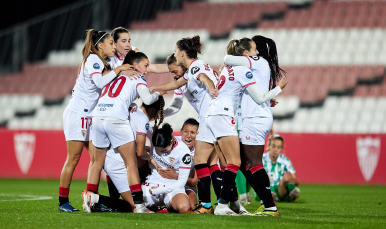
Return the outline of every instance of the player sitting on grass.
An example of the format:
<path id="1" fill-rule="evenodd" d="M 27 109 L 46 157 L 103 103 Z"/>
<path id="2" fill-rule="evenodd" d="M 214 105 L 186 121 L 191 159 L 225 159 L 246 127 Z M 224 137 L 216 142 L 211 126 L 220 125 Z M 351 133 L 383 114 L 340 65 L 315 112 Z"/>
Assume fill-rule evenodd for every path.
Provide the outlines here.
<path id="1" fill-rule="evenodd" d="M 283 148 L 284 141 L 282 137 L 278 135 L 274 135 L 273 139 L 270 140 L 269 147 L 269 151 L 263 155 L 263 164 L 266 171 L 269 176 L 270 180 L 270 186 L 273 198 L 276 201 L 288 201 L 288 202 L 296 200 L 298 198 L 300 193 L 300 189 L 294 186 L 300 185 L 297 179 L 295 174 L 295 170 L 292 165 L 291 161 L 284 155 L 280 153 Z"/>

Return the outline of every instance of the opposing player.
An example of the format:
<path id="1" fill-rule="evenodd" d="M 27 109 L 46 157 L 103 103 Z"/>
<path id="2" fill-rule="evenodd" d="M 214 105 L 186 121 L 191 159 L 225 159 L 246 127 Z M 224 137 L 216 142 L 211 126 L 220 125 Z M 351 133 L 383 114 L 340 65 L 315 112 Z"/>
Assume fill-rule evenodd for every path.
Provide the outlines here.
<path id="1" fill-rule="evenodd" d="M 191 38 L 183 38 L 176 43 L 175 50 L 175 55 L 177 66 L 182 66 L 187 70 L 187 74 L 177 80 L 160 86 L 154 87 L 154 89 L 170 90 L 174 90 L 186 85 L 186 91 L 185 96 L 199 114 L 199 121 L 200 125 L 196 141 L 196 151 L 194 161 L 197 176 L 199 180 L 197 185 L 200 204 L 195 211 L 200 214 L 213 214 L 213 207 L 211 206 L 210 191 L 211 178 L 208 163 L 210 156 L 215 153 L 213 144 L 214 140 L 211 134 L 205 124 L 205 118 L 211 97 L 216 97 L 218 92 L 215 86 L 217 79 L 213 70 L 203 61 L 197 59 L 197 55 L 201 52 L 202 45 L 200 41 L 200 37 L 197 35 Z"/>
<path id="2" fill-rule="evenodd" d="M 172 208 L 179 213 L 186 213 L 190 208 L 189 198 L 185 192 L 185 188 L 191 169 L 191 165 L 192 163 L 190 150 L 186 144 L 173 136 L 173 129 L 169 124 L 165 123 L 160 129 L 155 128 L 152 137 L 152 145 L 150 153 L 160 168 L 151 165 L 152 172 L 147 178 L 146 183 L 142 187 L 144 191 L 144 200 L 147 207 L 161 206 L 165 205 Z M 170 168 L 178 172 L 178 179 L 166 179 L 161 176 L 158 171 L 165 168 Z"/>
<path id="3" fill-rule="evenodd" d="M 283 148 L 284 141 L 282 137 L 278 135 L 274 135 L 272 140 L 270 140 L 269 151 L 263 155 L 263 164 L 266 171 L 270 179 L 270 186 L 273 198 L 277 201 L 293 201 L 298 198 L 300 193 L 300 189 L 294 186 L 300 185 L 297 179 L 295 174 L 295 170 L 289 158 L 282 154 L 280 154 Z"/>
<path id="4" fill-rule="evenodd" d="M 97 192 L 100 178 L 100 173 L 103 167 L 106 155 L 107 147 L 111 147 L 116 148 L 122 157 L 127 168 L 128 183 L 129 183 L 135 205 L 134 213 L 147 213 L 151 212 L 143 205 L 143 194 L 138 175 L 136 150 L 135 149 L 134 135 L 128 119 L 129 115 L 129 106 L 139 95 L 145 104 L 149 105 L 158 100 L 160 93 L 156 92 L 150 95 L 144 75 L 147 74 L 149 63 L 147 56 L 142 52 L 129 51 L 125 58 L 124 62 L 133 65 L 135 69 L 142 74 L 141 78 L 134 80 L 130 80 L 123 72 L 112 82 L 105 87 L 98 102 L 96 108 L 93 113 L 93 128 L 92 135 L 93 143 L 96 148 L 95 155 L 95 160 L 90 169 L 87 185 L 87 191 Z"/>
<path id="5" fill-rule="evenodd" d="M 107 33 L 103 31 L 96 31 L 91 29 L 87 31 L 87 35 L 85 40 L 85 44 L 82 51 L 83 57 L 82 63 L 79 68 L 79 74 L 75 85 L 72 91 L 72 96 L 70 101 L 63 114 L 63 128 L 67 144 L 67 157 L 60 176 L 59 199 L 59 211 L 69 212 L 80 211 L 71 206 L 68 198 L 69 190 L 74 170 L 79 161 L 84 146 L 90 154 L 92 158 L 89 141 L 91 121 L 91 115 L 100 96 L 102 88 L 109 83 L 121 72 L 130 68 L 127 64 L 118 67 L 106 75 L 102 76 L 103 71 L 110 70 L 110 66 L 106 60 L 113 56 L 116 48 L 112 37 Z"/>
<path id="6" fill-rule="evenodd" d="M 245 52 L 241 53 L 237 52 L 232 55 L 227 55 L 224 59 L 225 64 L 245 66 L 251 69 L 253 76 L 257 81 L 258 88 L 256 88 L 257 92 L 264 98 L 260 103 L 255 103 L 250 91 L 244 92 L 241 104 L 243 122 L 239 136 L 242 144 L 242 153 L 249 168 L 249 171 L 246 177 L 249 183 L 254 182 L 265 205 L 265 210 L 256 214 L 262 216 L 279 216 L 278 212 L 269 189 L 269 181 L 268 176 L 264 169 L 262 162 L 262 157 L 264 150 L 265 137 L 269 132 L 272 126 L 273 118 L 269 100 L 281 92 L 287 83 L 286 78 L 282 76 L 284 72 L 279 66 L 275 42 L 271 39 L 260 36 L 254 36 L 252 39 L 256 45 L 257 56 L 253 56 Z M 282 78 L 277 87 L 276 82 L 281 78 Z"/>

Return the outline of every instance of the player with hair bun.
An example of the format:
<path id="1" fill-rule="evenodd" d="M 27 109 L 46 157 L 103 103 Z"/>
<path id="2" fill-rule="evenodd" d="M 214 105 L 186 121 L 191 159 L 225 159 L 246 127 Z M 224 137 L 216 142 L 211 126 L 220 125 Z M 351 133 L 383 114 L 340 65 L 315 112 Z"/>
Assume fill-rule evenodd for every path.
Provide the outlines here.
<path id="1" fill-rule="evenodd" d="M 175 48 L 176 65 L 184 67 L 187 71 L 181 78 L 163 85 L 154 87 L 153 90 L 161 89 L 166 91 L 178 89 L 186 85 L 184 94 L 188 100 L 199 114 L 199 122 L 200 124 L 196 141 L 196 150 L 194 160 L 195 167 L 198 179 L 198 184 L 197 184 L 199 200 L 200 204 L 195 211 L 198 214 L 213 214 L 214 211 L 211 205 L 210 190 L 211 179 L 208 163 L 210 164 L 209 159 L 212 154 L 216 154 L 214 147 L 214 140 L 211 134 L 205 124 L 205 118 L 211 97 L 217 97 L 218 91 L 215 87 L 215 82 L 217 82 L 217 76 L 210 66 L 203 61 L 197 59 L 198 53 L 201 53 L 202 44 L 198 35 L 189 38 L 184 38 L 177 41 Z"/>
<path id="2" fill-rule="evenodd" d="M 129 116 L 129 106 L 139 95 L 143 102 L 148 105 L 158 100 L 161 93 L 157 92 L 150 94 L 144 75 L 148 73 L 149 61 L 146 55 L 140 52 L 136 52 L 131 50 L 126 56 L 123 64 L 129 64 L 133 66 L 135 70 L 142 74 L 141 78 L 134 80 L 129 80 L 124 71 L 112 82 L 104 88 L 97 105 L 93 113 L 93 128 L 92 135 L 93 143 L 96 148 L 94 156 L 95 161 L 90 168 L 89 175 L 87 182 L 87 190 L 97 194 L 100 177 L 100 173 L 104 165 L 107 148 L 111 143 L 111 147 L 116 148 L 122 157 L 127 168 L 128 183 L 129 183 L 135 205 L 134 213 L 151 213 L 143 204 L 143 195 L 139 179 L 137 164 L 137 159 L 133 132 L 129 120 L 127 120 Z M 84 202 L 88 201 L 84 197 Z"/>
<path id="3" fill-rule="evenodd" d="M 80 211 L 71 206 L 68 198 L 69 190 L 73 174 L 81 156 L 83 147 L 87 149 L 90 155 L 90 167 L 93 159 L 92 144 L 89 144 L 90 137 L 91 116 L 100 96 L 102 88 L 112 81 L 121 71 L 129 70 L 130 66 L 128 64 L 122 65 L 102 76 L 102 73 L 111 70 L 109 63 L 105 60 L 113 56 L 116 48 L 112 37 L 107 33 L 103 31 L 98 31 L 91 29 L 87 31 L 84 47 L 82 51 L 83 58 L 82 63 L 79 67 L 79 72 L 77 80 L 72 92 L 72 97 L 63 114 L 63 128 L 67 144 L 67 157 L 60 176 L 59 199 L 59 211 L 70 212 Z"/>
<path id="4" fill-rule="evenodd" d="M 287 79 L 284 75 L 285 72 L 279 67 L 276 46 L 274 40 L 261 36 L 254 36 L 252 46 L 256 47 L 257 54 L 255 55 L 242 51 L 246 47 L 242 41 L 234 41 L 229 44 L 228 49 L 230 51 L 224 59 L 224 63 L 233 66 L 242 66 L 250 68 L 257 83 L 253 90 L 248 90 L 243 93 L 241 104 L 242 125 L 239 135 L 240 140 L 242 144 L 241 148 L 244 160 L 249 169 L 244 173 L 248 181 L 256 191 L 258 188 L 258 193 L 263 203 L 255 213 L 259 216 L 279 216 L 279 213 L 273 200 L 269 186 L 270 185 L 267 173 L 264 169 L 262 162 L 262 158 L 264 150 L 265 138 L 271 129 L 273 121 L 270 100 L 280 93 L 287 83 Z M 279 86 L 275 85 L 279 80 Z"/>

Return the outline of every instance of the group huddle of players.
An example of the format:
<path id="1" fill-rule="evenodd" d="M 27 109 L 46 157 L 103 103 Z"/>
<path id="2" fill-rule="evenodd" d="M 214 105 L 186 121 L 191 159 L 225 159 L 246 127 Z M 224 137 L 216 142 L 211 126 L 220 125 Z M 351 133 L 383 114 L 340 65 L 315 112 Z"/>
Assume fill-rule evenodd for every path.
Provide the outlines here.
<path id="1" fill-rule="evenodd" d="M 85 146 L 90 155 L 86 189 L 82 194 L 84 212 L 101 211 L 112 211 L 142 213 L 152 213 L 159 211 L 159 207 L 166 206 L 169 212 L 200 214 L 280 216 L 273 198 L 288 197 L 293 200 L 299 196 L 299 190 L 293 186 L 296 177 L 290 180 L 292 166 L 277 168 L 277 164 L 282 162 L 282 157 L 271 157 L 271 167 L 265 166 L 273 171 L 283 170 L 279 174 L 289 181 L 283 185 L 278 184 L 276 196 L 271 194 L 270 181 L 278 177 L 268 176 L 263 164 L 265 138 L 271 130 L 273 121 L 271 107 L 278 103 L 273 99 L 288 84 L 284 72 L 279 66 L 275 42 L 271 39 L 261 36 L 231 40 L 226 48 L 227 54 L 224 59 L 224 64 L 217 72 L 202 60 L 196 58 L 202 47 L 199 36 L 178 40 L 171 55 L 166 59 L 166 65 L 151 65 L 147 56 L 131 45 L 130 33 L 125 29 L 120 27 L 113 30 L 111 34 L 103 31 L 88 30 L 82 52 L 83 58 L 71 99 L 63 114 L 63 125 L 67 146 L 67 158 L 61 173 L 59 192 L 59 210 L 67 212 L 79 211 L 70 205 L 68 195 L 73 173 Z M 239 202 L 235 180 L 237 171 L 241 171 L 261 201 L 261 206 L 251 215 Z M 195 114 L 182 114 L 188 117 L 181 129 L 181 137 L 174 136 L 172 127 L 163 121 L 164 117 L 176 114 L 182 107 L 184 97 L 198 112 L 198 120 L 189 117 Z M 149 72 L 160 73 L 172 72 L 174 81 L 148 89 L 145 77 Z M 98 188 L 102 169 L 108 174 L 109 197 L 98 194 Z M 173 89 L 174 93 L 172 104 L 166 108 L 162 94 Z M 218 199 L 214 209 L 211 203 L 211 184 Z M 132 102 L 139 97 L 143 102 L 140 106 Z M 150 139 L 150 146 L 146 146 L 146 138 Z M 240 118 L 236 125 L 236 112 Z M 154 128 L 149 122 L 154 120 Z M 274 137 L 272 145 L 276 144 Z"/>

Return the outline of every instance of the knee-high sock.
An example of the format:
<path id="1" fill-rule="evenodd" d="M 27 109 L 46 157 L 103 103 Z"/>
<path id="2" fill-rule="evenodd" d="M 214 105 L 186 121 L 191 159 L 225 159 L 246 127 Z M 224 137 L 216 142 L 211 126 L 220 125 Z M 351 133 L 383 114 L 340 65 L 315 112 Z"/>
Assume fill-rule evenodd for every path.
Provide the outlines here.
<path id="1" fill-rule="evenodd" d="M 120 198 L 120 193 L 118 191 L 116 187 L 109 176 L 106 176 L 106 179 L 108 187 L 110 197 L 115 198 Z"/>
<path id="2" fill-rule="evenodd" d="M 257 194 L 260 199 L 261 201 L 262 199 L 262 198 L 259 192 L 259 189 L 253 177 L 252 173 L 249 169 L 247 165 L 242 165 L 240 168 L 240 169 L 243 173 L 247 181 L 254 190 L 256 194 Z"/>
<path id="3" fill-rule="evenodd" d="M 265 205 L 266 208 L 275 207 L 275 205 L 271 194 L 269 178 L 262 164 L 258 164 L 250 168 L 250 170 L 253 176 L 254 180 L 257 185 L 260 197 L 263 201 Z"/>
<path id="4" fill-rule="evenodd" d="M 143 202 L 143 193 L 142 189 L 141 184 L 138 184 L 130 186 L 130 189 L 132 194 L 133 200 L 135 204 L 142 204 Z"/>
<path id="5" fill-rule="evenodd" d="M 222 187 L 220 196 L 219 203 L 224 204 L 228 204 L 231 198 L 232 194 L 232 188 L 235 188 L 235 180 L 237 172 L 239 168 L 239 166 L 232 164 L 227 164 L 226 168 L 223 175 L 222 182 Z"/>
<path id="6" fill-rule="evenodd" d="M 132 212 L 132 206 L 126 201 L 121 199 L 113 198 L 101 195 L 99 195 L 99 199 L 98 203 L 101 204 L 102 204 L 107 207 L 118 211 L 119 212 Z"/>
<path id="7" fill-rule="evenodd" d="M 59 187 L 59 205 L 62 205 L 68 202 L 69 202 L 68 196 L 69 192 L 69 188 L 67 188 Z"/>
<path id="8" fill-rule="evenodd" d="M 221 189 L 221 185 L 223 173 L 218 166 L 219 165 L 213 165 L 209 167 L 211 178 L 214 191 L 217 197 L 217 201 L 220 197 Z"/>
<path id="9" fill-rule="evenodd" d="M 202 202 L 207 203 L 211 203 L 210 192 L 211 192 L 210 187 L 211 182 L 210 173 L 209 169 L 207 164 L 197 164 L 199 165 L 195 165 L 198 181 L 197 185 L 199 201 L 200 203 Z"/>

